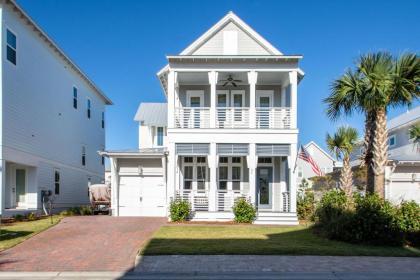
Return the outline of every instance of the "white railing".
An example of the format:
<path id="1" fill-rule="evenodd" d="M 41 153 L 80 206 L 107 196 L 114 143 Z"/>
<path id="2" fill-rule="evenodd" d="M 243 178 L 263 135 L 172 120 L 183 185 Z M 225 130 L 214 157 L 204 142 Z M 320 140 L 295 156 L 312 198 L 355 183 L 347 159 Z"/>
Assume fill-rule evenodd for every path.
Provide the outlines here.
<path id="1" fill-rule="evenodd" d="M 291 128 L 291 112 L 290 108 L 286 107 L 270 107 L 264 108 L 260 107 L 256 109 L 256 128 L 270 128 L 287 129 Z"/>
<path id="2" fill-rule="evenodd" d="M 175 128 L 210 128 L 210 109 L 207 107 L 184 107 L 182 108 L 175 108 Z"/>
<path id="3" fill-rule="evenodd" d="M 231 212 L 234 204 L 237 199 L 242 198 L 246 198 L 247 200 L 247 195 L 248 194 L 244 193 L 229 191 L 218 191 L 217 196 L 217 211 L 224 211 Z"/>
<path id="4" fill-rule="evenodd" d="M 176 196 L 177 199 L 180 199 L 188 201 L 190 203 L 192 212 L 193 211 L 208 211 L 209 208 L 208 193 L 207 191 L 202 192 L 198 191 L 188 191 L 184 190 L 182 191 L 177 191 Z"/>
<path id="5" fill-rule="evenodd" d="M 283 212 L 290 212 L 290 193 L 288 192 L 284 192 L 282 193 L 283 205 Z"/>
<path id="6" fill-rule="evenodd" d="M 241 107 L 240 108 L 236 107 L 227 107 L 225 108 L 217 108 L 216 111 L 217 116 L 216 117 L 216 128 L 250 128 L 249 117 L 249 108 Z"/>

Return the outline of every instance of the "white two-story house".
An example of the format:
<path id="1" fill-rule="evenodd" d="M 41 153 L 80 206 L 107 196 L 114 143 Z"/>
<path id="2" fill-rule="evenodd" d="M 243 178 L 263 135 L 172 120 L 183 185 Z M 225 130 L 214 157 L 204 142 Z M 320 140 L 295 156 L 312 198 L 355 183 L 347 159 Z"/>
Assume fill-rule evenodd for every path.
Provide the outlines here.
<path id="1" fill-rule="evenodd" d="M 300 55 L 285 55 L 272 45 L 234 14 L 230 12 L 178 55 L 167 55 L 168 64 L 157 72 L 168 104 L 142 104 L 135 118 L 140 124 L 140 149 L 132 151 L 109 151 L 103 154 L 111 157 L 111 169 L 114 194 L 114 208 L 116 215 L 148 215 L 152 214 L 167 215 L 169 201 L 181 197 L 190 201 L 194 220 L 233 220 L 232 206 L 237 198 L 244 197 L 254 204 L 258 211 L 257 223 L 273 223 L 296 224 L 296 175 L 294 171 L 298 139 L 297 116 L 297 88 L 304 74 L 299 67 Z M 156 186 L 154 195 L 140 189 L 149 188 L 146 174 L 160 178 Z M 155 210 L 149 210 L 151 195 L 155 201 Z M 136 186 L 129 183 L 136 180 Z M 140 179 L 132 179 L 138 174 Z M 154 167 L 161 168 L 158 172 Z M 126 166 L 131 161 L 131 167 Z M 166 116 L 165 122 L 161 117 Z"/>
<path id="2" fill-rule="evenodd" d="M 96 152 L 105 148 L 105 106 L 112 103 L 102 92 L 81 70 L 13 0 L 0 1 L 1 46 L 0 59 L 0 172 L 0 215 L 7 216 L 31 211 L 38 212 L 41 208 L 41 190 L 51 190 L 55 209 L 85 204 L 89 203 L 88 184 L 102 181 L 104 174 L 104 159 Z"/>

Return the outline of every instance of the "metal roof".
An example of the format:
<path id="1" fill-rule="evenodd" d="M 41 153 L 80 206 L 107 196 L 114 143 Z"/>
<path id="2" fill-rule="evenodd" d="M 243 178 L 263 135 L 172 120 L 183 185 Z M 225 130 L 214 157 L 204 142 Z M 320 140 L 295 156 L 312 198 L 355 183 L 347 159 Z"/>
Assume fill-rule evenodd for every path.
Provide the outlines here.
<path id="1" fill-rule="evenodd" d="M 417 107 L 388 121 L 387 127 L 389 131 L 390 130 L 406 125 L 410 124 L 416 121 L 420 121 L 420 106 L 417 106 Z"/>
<path id="2" fill-rule="evenodd" d="M 166 127 L 167 125 L 167 103 L 141 103 L 138 109 L 134 118 L 134 120 L 138 121 L 143 122 L 144 125 L 153 126 L 162 126 Z"/>

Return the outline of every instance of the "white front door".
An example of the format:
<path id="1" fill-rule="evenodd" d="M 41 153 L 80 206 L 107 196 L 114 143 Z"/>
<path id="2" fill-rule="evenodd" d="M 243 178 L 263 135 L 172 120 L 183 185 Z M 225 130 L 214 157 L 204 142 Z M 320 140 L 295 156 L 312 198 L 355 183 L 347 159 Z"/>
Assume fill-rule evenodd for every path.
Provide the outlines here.
<path id="1" fill-rule="evenodd" d="M 273 92 L 271 91 L 266 91 L 262 90 L 256 92 L 257 100 L 256 99 L 257 113 L 257 127 L 260 128 L 267 128 L 271 127 L 271 120 L 272 122 L 271 113 L 271 107 L 273 107 Z"/>

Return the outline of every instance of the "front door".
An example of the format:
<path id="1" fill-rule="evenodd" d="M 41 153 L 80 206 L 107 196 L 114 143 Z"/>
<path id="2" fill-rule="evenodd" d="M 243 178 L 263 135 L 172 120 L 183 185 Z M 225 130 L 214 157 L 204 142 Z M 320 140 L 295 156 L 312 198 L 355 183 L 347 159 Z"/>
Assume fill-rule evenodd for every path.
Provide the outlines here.
<path id="1" fill-rule="evenodd" d="M 200 128 L 201 122 L 201 111 L 200 107 L 203 107 L 203 101 L 204 97 L 203 96 L 203 92 L 197 92 L 191 91 L 187 92 L 187 106 L 191 108 L 191 118 L 190 123 L 187 127 Z"/>
<path id="2" fill-rule="evenodd" d="M 272 173 L 273 175 L 272 167 L 258 167 L 257 170 L 257 179 L 256 177 L 257 182 L 258 202 L 258 207 L 261 208 L 271 208 L 272 194 Z"/>
<path id="3" fill-rule="evenodd" d="M 257 112 L 257 123 L 259 128 L 269 128 L 270 126 L 270 112 L 271 108 L 273 105 L 273 95 L 271 92 L 259 91 L 257 94 L 257 105 L 259 112 Z"/>
<path id="4" fill-rule="evenodd" d="M 25 203 L 26 193 L 26 170 L 24 169 L 16 169 L 15 172 L 15 179 L 16 199 L 16 204 L 17 206 L 21 206 Z"/>

